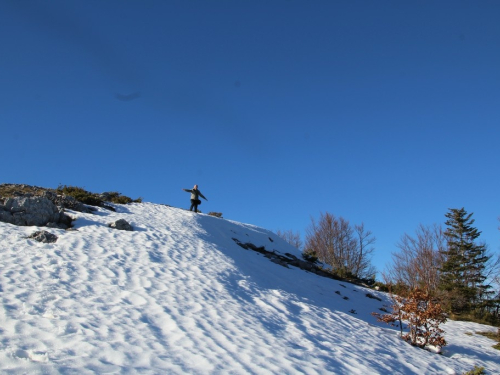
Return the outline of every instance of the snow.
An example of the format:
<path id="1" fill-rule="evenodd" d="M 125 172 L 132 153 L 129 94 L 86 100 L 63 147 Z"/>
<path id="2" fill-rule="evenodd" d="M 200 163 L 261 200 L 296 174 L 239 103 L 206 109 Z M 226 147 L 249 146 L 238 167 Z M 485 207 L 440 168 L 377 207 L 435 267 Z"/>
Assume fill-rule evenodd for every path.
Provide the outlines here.
<path id="1" fill-rule="evenodd" d="M 377 322 L 371 313 L 391 304 L 384 293 L 323 277 L 292 267 L 287 268 L 272 262 L 261 254 L 238 246 L 233 238 L 284 254 L 290 253 L 300 257 L 300 252 L 266 229 L 157 204 L 139 203 L 127 205 L 116 205 L 116 212 L 100 209 L 94 215 L 68 211 L 76 218 L 74 231 L 32 227 L 20 227 L 0 222 L 0 373 L 5 374 L 363 374 L 461 374 L 476 366 L 484 366 L 489 374 L 500 374 L 500 351 L 493 349 L 494 341 L 474 333 L 495 328 L 472 323 L 448 321 L 444 327 L 448 344 L 440 355 L 410 346 L 398 338 L 399 329 Z M 44 244 L 25 238 L 35 230 L 49 230 L 60 238 L 54 244 Z M 135 227 L 133 232 L 110 229 L 107 224 L 123 218 Z M 367 298 L 367 292 L 381 299 Z"/>

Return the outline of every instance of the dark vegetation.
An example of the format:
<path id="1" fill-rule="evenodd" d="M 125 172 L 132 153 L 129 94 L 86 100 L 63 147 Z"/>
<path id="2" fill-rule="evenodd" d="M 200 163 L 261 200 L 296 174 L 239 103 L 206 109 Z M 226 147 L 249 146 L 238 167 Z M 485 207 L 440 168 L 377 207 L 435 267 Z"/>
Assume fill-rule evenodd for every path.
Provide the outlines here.
<path id="1" fill-rule="evenodd" d="M 398 321 L 401 327 L 403 321 L 408 325 L 409 333 L 401 333 L 401 337 L 413 345 L 424 347 L 428 344 L 441 346 L 446 345 L 442 330 L 438 326 L 448 318 L 500 326 L 500 256 L 495 257 L 487 251 L 487 245 L 477 240 L 481 233 L 473 224 L 472 215 L 462 209 L 450 209 L 446 215 L 445 230 L 438 226 L 426 227 L 420 226 L 413 237 L 405 233 L 398 245 L 400 251 L 393 254 L 393 265 L 384 276 L 387 288 L 391 294 L 393 301 L 392 311 L 385 314 L 373 313 L 379 320 L 391 324 Z M 497 332 L 476 332 L 499 342 L 500 335 L 500 327 Z M 484 368 L 477 367 L 466 374 L 484 374 Z M 500 350 L 500 343 L 492 347 Z"/>
<path id="2" fill-rule="evenodd" d="M 311 218 L 311 224 L 306 233 L 306 240 L 304 248 L 304 257 L 313 260 L 317 257 L 317 260 L 329 266 L 331 272 L 342 278 L 372 279 L 374 283 L 376 270 L 371 263 L 371 259 L 374 249 L 375 238 L 371 232 L 365 228 L 363 223 L 359 225 L 353 225 L 347 220 L 342 217 L 337 217 L 329 213 L 322 213 L 318 222 Z"/>
<path id="3" fill-rule="evenodd" d="M 500 326 L 500 256 L 488 252 L 486 244 L 478 240 L 481 233 L 474 225 L 473 216 L 462 209 L 450 209 L 446 215 L 445 230 L 438 226 L 426 227 L 420 226 L 413 237 L 405 233 L 398 245 L 400 251 L 393 254 L 393 265 L 384 276 L 387 285 L 392 294 L 405 296 L 416 288 L 425 290 L 441 303 L 450 318 L 457 320 L 472 321 L 496 326 Z"/>
<path id="4" fill-rule="evenodd" d="M 93 206 L 104 206 L 106 202 L 118 204 L 141 203 L 143 198 L 138 198 L 134 200 L 132 198 L 125 196 L 118 192 L 107 192 L 100 194 L 92 193 L 82 188 L 78 187 L 63 185 L 61 185 L 54 191 L 58 194 L 63 194 L 71 196 L 83 203 Z"/>
<path id="5" fill-rule="evenodd" d="M 0 197 L 13 197 L 23 195 L 27 195 L 40 196 L 46 191 L 61 195 L 71 196 L 81 203 L 92 206 L 104 207 L 109 208 L 109 206 L 105 203 L 125 204 L 142 202 L 142 198 L 133 199 L 129 197 L 125 196 L 118 192 L 107 192 L 99 194 L 90 192 L 80 187 L 64 185 L 60 185 L 55 189 L 19 184 L 0 184 Z"/>
<path id="6" fill-rule="evenodd" d="M 420 225 L 414 235 L 404 234 L 397 246 L 399 251 L 392 253 L 392 264 L 382 275 L 384 281 L 375 281 L 374 270 L 371 264 L 371 256 L 375 239 L 370 231 L 365 229 L 363 225 L 351 225 L 346 219 L 327 213 L 321 215 L 318 221 L 312 220 L 311 226 L 307 228 L 305 245 L 303 247 L 298 232 L 278 231 L 279 236 L 302 251 L 303 259 L 317 265 L 337 278 L 348 281 L 360 280 L 377 290 L 390 293 L 393 302 L 392 311 L 382 310 L 385 314 L 373 313 L 379 320 L 391 324 L 398 322 L 401 329 L 405 323 L 409 333 L 401 333 L 401 337 L 411 344 L 422 348 L 428 345 L 441 346 L 447 345 L 439 325 L 449 319 L 471 321 L 500 327 L 500 255 L 490 253 L 485 243 L 479 240 L 481 232 L 474 226 L 473 216 L 462 209 L 449 209 L 446 214 L 445 229 L 438 225 L 428 226 Z M 473 373 L 481 373 L 481 368 L 475 369 Z M 494 348 L 500 348 L 498 343 Z"/>

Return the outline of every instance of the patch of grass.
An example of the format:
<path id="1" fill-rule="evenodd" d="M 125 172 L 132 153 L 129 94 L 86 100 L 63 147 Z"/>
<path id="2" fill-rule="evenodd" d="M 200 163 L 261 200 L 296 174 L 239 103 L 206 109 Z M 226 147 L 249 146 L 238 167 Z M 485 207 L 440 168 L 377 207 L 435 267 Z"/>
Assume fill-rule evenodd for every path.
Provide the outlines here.
<path id="1" fill-rule="evenodd" d="M 83 203 L 88 205 L 97 206 L 101 206 L 104 202 L 98 195 L 87 191 L 85 189 L 78 187 L 63 185 L 65 186 L 60 185 L 57 189 L 57 194 L 64 194 L 70 196 Z"/>
<path id="2" fill-rule="evenodd" d="M 486 373 L 484 367 L 475 366 L 473 370 L 466 372 L 462 375 L 486 375 Z"/>
<path id="3" fill-rule="evenodd" d="M 499 341 L 498 333 L 490 331 L 486 331 L 484 332 L 477 332 L 475 333 L 489 338 L 494 340 Z"/>
<path id="4" fill-rule="evenodd" d="M 104 202 L 109 202 L 117 204 L 142 203 L 142 197 L 134 200 L 129 197 L 125 196 L 118 192 L 109 192 L 101 194 L 92 193 L 82 188 L 78 187 L 64 185 L 57 188 L 57 194 L 63 194 L 74 197 L 77 200 L 85 204 L 95 206 L 104 206 Z"/>
<path id="5" fill-rule="evenodd" d="M 28 185 L 12 184 L 0 184 L 0 197 L 8 198 L 17 196 L 21 194 L 32 194 L 36 196 L 38 195 L 42 195 L 43 191 L 48 190 L 54 192 L 56 192 L 52 189 L 46 189 L 38 187 Z"/>
<path id="6" fill-rule="evenodd" d="M 119 204 L 140 203 L 142 202 L 142 198 L 138 198 L 134 200 L 131 198 L 127 196 L 125 196 L 118 192 L 107 192 L 100 195 L 104 197 L 106 201 L 113 203 Z"/>
<path id="7" fill-rule="evenodd" d="M 475 333 L 484 336 L 498 342 L 499 343 L 492 346 L 495 349 L 500 350 L 500 327 L 496 332 L 492 331 L 478 332 Z"/>
<path id="8" fill-rule="evenodd" d="M 450 319 L 460 321 L 472 322 L 486 325 L 490 325 L 496 327 L 500 327 L 500 321 L 498 317 L 492 314 L 485 314 L 481 315 L 472 313 L 466 313 L 456 314 L 450 313 Z"/>

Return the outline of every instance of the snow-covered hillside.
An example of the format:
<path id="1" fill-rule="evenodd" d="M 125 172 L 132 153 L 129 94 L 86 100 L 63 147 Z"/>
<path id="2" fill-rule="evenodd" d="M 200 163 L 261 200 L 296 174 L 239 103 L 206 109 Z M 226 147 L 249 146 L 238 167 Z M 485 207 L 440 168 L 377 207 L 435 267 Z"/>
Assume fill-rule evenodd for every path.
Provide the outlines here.
<path id="1" fill-rule="evenodd" d="M 95 214 L 69 213 L 77 218 L 74 231 L 47 229 L 60 237 L 55 244 L 44 244 L 25 238 L 36 230 L 48 228 L 22 227 L 0 223 L 0 373 L 5 374 L 363 374 L 461 374 L 477 365 L 484 366 L 490 374 L 500 374 L 500 351 L 492 349 L 493 341 L 473 333 L 494 328 L 465 322 L 449 322 L 444 326 L 449 344 L 440 356 L 412 347 L 398 339 L 398 330 L 376 322 L 371 313 L 390 305 L 385 294 L 319 276 L 293 267 L 288 268 L 272 262 L 261 254 L 238 246 L 235 239 L 282 253 L 290 253 L 300 256 L 299 252 L 268 230 L 249 225 L 161 205 L 142 203 L 116 206 L 116 212 L 99 209 Z M 134 226 L 133 232 L 110 229 L 107 224 L 122 218 Z M 380 299 L 366 297 L 367 292 Z"/>

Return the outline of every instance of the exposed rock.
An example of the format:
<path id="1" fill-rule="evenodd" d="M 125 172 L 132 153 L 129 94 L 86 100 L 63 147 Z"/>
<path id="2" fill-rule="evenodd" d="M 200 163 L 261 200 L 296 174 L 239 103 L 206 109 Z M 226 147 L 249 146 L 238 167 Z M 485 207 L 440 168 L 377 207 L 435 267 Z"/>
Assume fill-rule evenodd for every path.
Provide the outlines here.
<path id="1" fill-rule="evenodd" d="M 366 293 L 366 297 L 373 299 L 375 299 L 379 301 L 382 301 L 382 299 L 378 298 L 380 297 L 374 296 L 374 295 L 370 293 Z"/>
<path id="2" fill-rule="evenodd" d="M 60 195 L 53 189 L 21 184 L 0 184 L 0 203 L 9 197 L 44 197 L 53 202 L 56 206 L 86 213 L 90 213 L 96 210 L 94 208 L 84 204 L 73 197 L 64 194 Z"/>
<path id="3" fill-rule="evenodd" d="M 112 223 L 111 222 L 108 226 L 112 228 L 120 230 L 133 231 L 133 227 L 125 220 L 124 219 L 120 219 Z"/>
<path id="4" fill-rule="evenodd" d="M 71 227 L 72 218 L 68 215 L 64 213 L 64 209 L 70 209 L 76 211 L 87 213 L 95 211 L 93 208 L 82 203 L 71 196 L 59 195 L 52 189 L 43 188 L 35 186 L 16 184 L 1 184 L 0 189 L 2 196 L 0 196 L 0 221 L 22 226 L 45 226 L 64 229 Z"/>
<path id="5" fill-rule="evenodd" d="M 41 196 L 19 196 L 21 197 L 6 198 L 0 206 L 0 221 L 22 226 L 44 226 L 50 223 L 55 223 L 58 227 L 65 228 L 69 227 L 72 219 L 64 213 L 64 209 L 56 206 L 52 201 L 45 197 Z"/>
<path id="6" fill-rule="evenodd" d="M 236 238 L 232 238 L 241 248 L 248 250 L 252 250 L 262 254 L 273 262 L 282 266 L 289 268 L 288 266 L 293 266 L 315 274 L 319 276 L 325 277 L 337 280 L 344 280 L 336 275 L 323 269 L 312 262 L 299 259 L 294 255 L 289 253 L 281 254 L 274 251 L 269 251 L 263 246 L 257 246 L 249 242 L 243 243 Z M 362 285 L 360 280 L 353 279 L 348 281 L 355 284 Z"/>
<path id="7" fill-rule="evenodd" d="M 91 213 L 96 210 L 78 201 L 74 197 L 65 195 L 59 195 L 53 192 L 47 190 L 42 193 L 41 197 L 42 196 L 50 200 L 56 205 L 68 209 L 75 211 L 86 213 Z"/>
<path id="8" fill-rule="evenodd" d="M 55 235 L 49 232 L 45 231 L 37 231 L 26 238 L 28 238 L 44 243 L 53 243 L 57 241 L 58 237 Z"/>
<path id="9" fill-rule="evenodd" d="M 257 246 L 251 243 L 243 243 L 236 238 L 232 238 L 239 246 L 243 248 L 248 250 L 252 250 L 258 252 L 262 254 L 273 262 L 282 266 L 286 268 L 290 265 L 313 272 L 318 273 L 319 269 L 311 263 L 301 260 L 292 254 L 286 252 L 284 255 L 277 253 L 273 251 L 266 250 L 264 246 Z"/>

